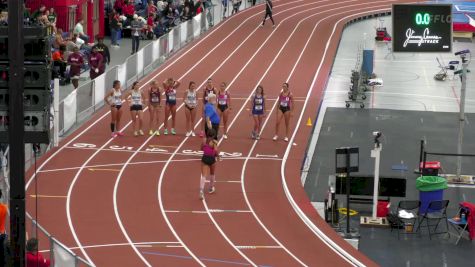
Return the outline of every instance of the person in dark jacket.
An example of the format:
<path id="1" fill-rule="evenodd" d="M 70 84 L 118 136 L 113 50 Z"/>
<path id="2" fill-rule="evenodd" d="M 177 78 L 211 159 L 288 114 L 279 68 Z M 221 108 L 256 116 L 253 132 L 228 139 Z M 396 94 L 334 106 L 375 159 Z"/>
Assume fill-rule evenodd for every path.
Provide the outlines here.
<path id="1" fill-rule="evenodd" d="M 90 72 L 90 76 L 91 80 L 94 79 L 104 73 L 105 69 L 105 63 L 102 55 L 98 50 L 97 46 L 92 47 L 92 52 L 90 55 L 89 60 Z"/>
<path id="2" fill-rule="evenodd" d="M 103 39 L 105 39 L 101 36 L 99 36 L 97 37 L 98 43 L 94 45 L 92 49 L 97 48 L 97 50 L 103 57 L 104 64 L 110 65 L 110 55 L 108 47 L 103 43 Z"/>
<path id="3" fill-rule="evenodd" d="M 272 14 L 273 5 L 271 0 L 266 0 L 266 12 L 263 21 L 261 25 L 261 27 L 263 27 L 267 18 L 268 17 L 269 17 L 273 24 L 273 27 L 275 27 L 275 23 L 273 19 Z"/>

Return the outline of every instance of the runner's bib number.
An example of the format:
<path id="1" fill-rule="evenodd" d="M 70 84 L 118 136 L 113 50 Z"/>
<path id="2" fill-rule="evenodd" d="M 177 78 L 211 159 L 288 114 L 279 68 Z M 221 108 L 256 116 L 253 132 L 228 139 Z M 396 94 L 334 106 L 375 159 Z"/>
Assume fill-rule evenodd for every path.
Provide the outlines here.
<path id="1" fill-rule="evenodd" d="M 153 96 L 151 100 L 152 100 L 153 103 L 158 103 L 159 101 L 159 97 L 157 96 Z"/>
<path id="2" fill-rule="evenodd" d="M 169 101 L 175 101 L 176 100 L 176 96 L 174 95 L 169 95 L 168 97 Z"/>
<path id="3" fill-rule="evenodd" d="M 256 105 L 255 108 L 255 110 L 263 110 L 263 106 L 261 105 Z"/>
<path id="4" fill-rule="evenodd" d="M 227 101 L 223 99 L 221 101 L 220 99 L 218 103 L 220 103 L 218 104 L 223 106 L 227 104 Z"/>
<path id="5" fill-rule="evenodd" d="M 280 104 L 281 107 L 287 107 L 288 106 L 288 102 L 286 101 L 281 101 Z"/>

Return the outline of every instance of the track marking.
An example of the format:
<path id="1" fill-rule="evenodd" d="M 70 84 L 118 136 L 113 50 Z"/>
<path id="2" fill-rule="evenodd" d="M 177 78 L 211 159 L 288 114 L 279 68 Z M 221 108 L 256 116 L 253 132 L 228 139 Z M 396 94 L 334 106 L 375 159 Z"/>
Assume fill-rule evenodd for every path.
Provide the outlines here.
<path id="1" fill-rule="evenodd" d="M 110 169 L 94 168 L 88 168 L 89 171 L 105 171 L 118 172 L 121 170 L 119 169 Z M 79 168 L 81 168 L 80 166 Z"/>
<path id="2" fill-rule="evenodd" d="M 251 265 L 249 263 L 232 261 L 227 260 L 223 260 L 210 258 L 205 258 L 201 257 L 200 260 L 207 262 L 211 262 L 215 263 L 232 265 L 249 266 Z M 155 252 L 143 252 L 144 254 L 162 256 L 171 257 L 183 259 L 193 259 L 192 257 L 188 256 L 179 255 L 175 254 L 170 254 Z M 265 267 L 262 265 L 258 265 L 263 267 Z"/>
<path id="3" fill-rule="evenodd" d="M 235 246 L 239 249 L 282 249 L 282 247 L 280 246 Z"/>
<path id="4" fill-rule="evenodd" d="M 269 155 L 259 154 L 257 153 L 255 157 L 258 158 L 278 158 L 278 155 Z"/>
<path id="5" fill-rule="evenodd" d="M 315 234 L 318 237 L 345 260 L 354 265 L 361 266 L 365 266 L 364 264 L 347 252 L 337 244 L 315 225 L 300 208 L 293 198 L 286 181 L 285 170 L 285 165 L 292 146 L 289 144 L 286 149 L 281 167 L 281 180 L 285 194 L 291 205 L 302 220 Z M 305 102 L 298 120 L 297 125 L 300 125 L 309 99 L 314 87 L 322 66 L 325 60 L 330 43 L 338 25 L 344 20 L 357 15 L 361 15 L 371 13 L 375 13 L 379 11 L 385 11 L 389 8 L 382 8 L 384 9 L 371 10 L 346 16 L 340 19 L 335 23 L 331 34 L 326 44 L 323 56 L 307 94 L 307 100 Z M 295 139 L 296 134 L 298 130 L 296 126 L 292 135 L 289 143 L 292 143 Z M 378 5 L 373 7 L 379 7 Z"/>
<path id="6" fill-rule="evenodd" d="M 237 18 L 251 10 L 255 9 L 261 5 L 256 5 L 256 6 L 248 8 L 238 13 L 240 15 L 233 16 L 228 20 L 222 21 L 219 25 L 215 27 L 202 38 L 201 38 L 192 46 L 188 48 L 178 57 L 173 59 L 174 55 L 168 60 L 174 60 L 166 64 L 166 66 L 162 69 L 150 79 L 149 77 L 148 81 L 154 79 L 167 70 L 196 47 L 212 36 L 216 32 L 230 21 Z M 64 147 L 70 144 L 87 132 L 93 127 L 100 121 L 109 115 L 110 111 L 108 111 L 97 119 L 74 137 L 72 139 L 62 146 L 51 155 L 38 167 L 37 171 L 40 171 L 47 163 L 64 149 Z M 73 237 L 75 241 L 80 247 L 80 249 L 83 254 L 88 262 L 94 266 L 95 266 L 93 262 L 86 252 L 81 248 L 81 244 L 78 239 L 70 220 L 69 207 L 69 196 L 68 199 L 67 213 L 68 217 L 68 223 L 72 232 Z M 242 22 L 239 26 L 225 37 L 222 41 L 223 42 L 243 25 L 251 18 L 260 14 L 255 14 Z M 27 190 L 31 183 L 36 177 L 36 173 L 33 174 L 28 181 L 25 186 L 25 190 Z M 297 1 L 286 3 L 278 6 L 283 6 L 302 1 L 303 0 L 297 0 Z M 202 59 L 206 57 L 219 46 L 217 44 L 209 53 L 202 57 Z M 146 84 L 144 83 L 139 89 L 143 88 Z"/>
<path id="7" fill-rule="evenodd" d="M 164 212 L 169 213 L 187 213 L 202 214 L 206 214 L 206 211 L 195 211 L 179 210 L 167 210 Z"/>
<path id="8" fill-rule="evenodd" d="M 67 196 L 50 195 L 31 195 L 30 193 L 30 197 L 33 198 L 67 198 Z"/>
<path id="9" fill-rule="evenodd" d="M 171 247 L 183 247 L 181 246 L 176 244 L 179 244 L 179 242 L 155 242 L 151 241 L 153 242 L 139 242 L 133 243 L 136 245 L 142 247 Z M 124 246 L 128 246 L 131 244 L 127 243 L 113 243 L 109 244 L 93 245 L 87 245 L 82 247 L 86 249 L 95 248 L 104 248 L 111 247 Z M 72 250 L 76 250 L 80 248 L 78 247 L 69 247 L 68 249 Z M 39 252 L 46 253 L 50 251 L 51 250 L 43 250 Z"/>

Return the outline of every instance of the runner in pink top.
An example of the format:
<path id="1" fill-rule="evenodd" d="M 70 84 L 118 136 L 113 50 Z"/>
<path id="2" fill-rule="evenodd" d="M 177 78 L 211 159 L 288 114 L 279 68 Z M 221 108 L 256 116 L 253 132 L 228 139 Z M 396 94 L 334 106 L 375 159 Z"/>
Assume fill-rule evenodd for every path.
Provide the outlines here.
<path id="1" fill-rule="evenodd" d="M 215 179 L 215 173 L 216 159 L 219 159 L 219 152 L 217 148 L 218 142 L 214 139 L 214 135 L 216 134 L 214 129 L 208 129 L 207 136 L 203 141 L 201 148 L 203 152 L 201 163 L 201 169 L 200 192 L 200 199 L 203 200 L 204 198 L 204 191 L 205 181 L 208 176 L 210 182 L 210 186 L 208 192 L 211 194 L 215 192 L 215 185 L 214 187 Z"/>
<path id="2" fill-rule="evenodd" d="M 284 141 L 288 142 L 290 133 L 290 118 L 292 115 L 294 104 L 293 100 L 293 96 L 289 89 L 289 83 L 283 83 L 282 87 L 282 91 L 279 96 L 279 108 L 277 111 L 277 117 L 275 131 L 275 135 L 272 140 L 276 141 L 278 139 L 278 135 L 279 127 L 283 117 L 285 121 L 286 131 L 286 136 L 284 139 Z"/>

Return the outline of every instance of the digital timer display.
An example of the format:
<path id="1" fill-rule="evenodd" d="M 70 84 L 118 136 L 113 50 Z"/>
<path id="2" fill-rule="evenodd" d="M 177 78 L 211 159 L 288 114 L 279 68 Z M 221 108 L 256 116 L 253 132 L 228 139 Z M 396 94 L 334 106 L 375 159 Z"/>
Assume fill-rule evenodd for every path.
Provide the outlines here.
<path id="1" fill-rule="evenodd" d="M 452 11 L 452 5 L 446 4 L 394 4 L 392 13 L 393 19 L 393 52 L 451 52 L 452 48 L 452 21 L 451 17 Z"/>

